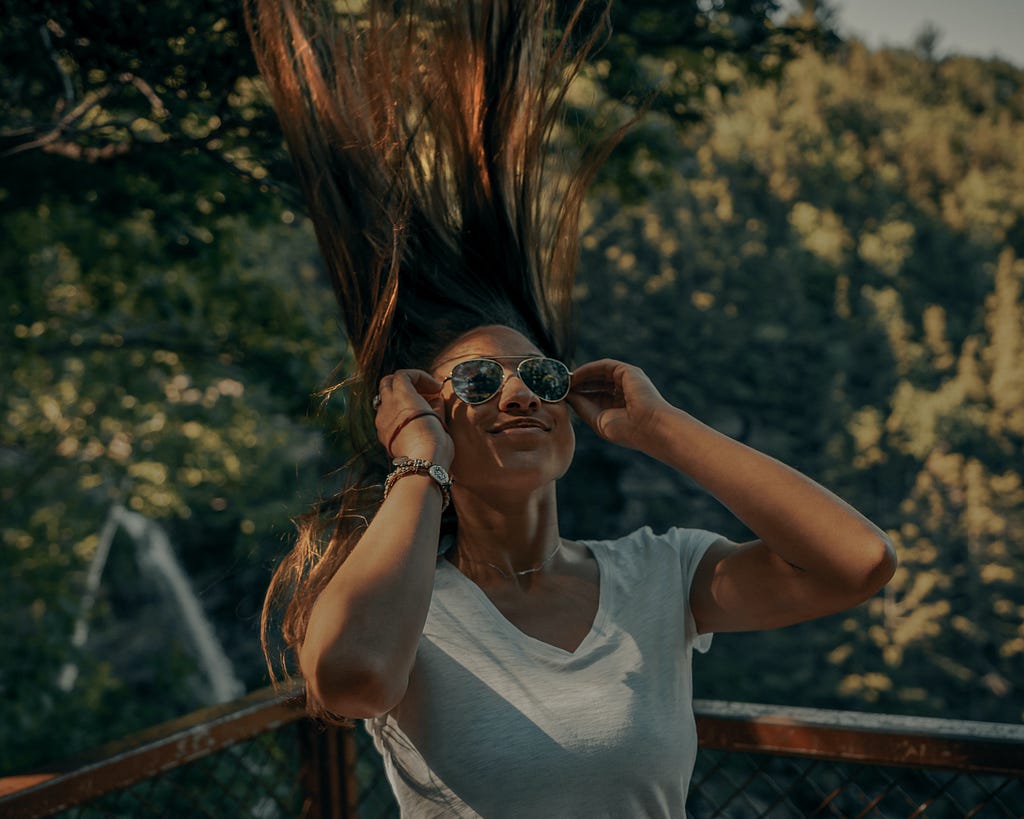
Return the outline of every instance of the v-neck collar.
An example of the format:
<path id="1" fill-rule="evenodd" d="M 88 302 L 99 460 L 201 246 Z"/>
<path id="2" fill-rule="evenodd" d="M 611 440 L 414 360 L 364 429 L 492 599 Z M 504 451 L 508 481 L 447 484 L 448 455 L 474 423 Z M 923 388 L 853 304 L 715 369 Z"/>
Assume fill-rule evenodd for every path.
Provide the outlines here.
<path id="1" fill-rule="evenodd" d="M 511 640 L 537 656 L 558 660 L 574 660 L 586 655 L 606 631 L 607 613 L 610 609 L 610 598 L 612 585 L 606 576 L 607 567 L 603 565 L 603 556 L 600 544 L 581 542 L 597 562 L 598 574 L 598 606 L 592 624 L 581 642 L 574 650 L 570 651 L 525 633 L 507 618 L 482 589 L 445 558 L 438 558 L 438 569 L 451 579 L 451 583 L 457 586 L 472 597 L 483 614 Z"/>

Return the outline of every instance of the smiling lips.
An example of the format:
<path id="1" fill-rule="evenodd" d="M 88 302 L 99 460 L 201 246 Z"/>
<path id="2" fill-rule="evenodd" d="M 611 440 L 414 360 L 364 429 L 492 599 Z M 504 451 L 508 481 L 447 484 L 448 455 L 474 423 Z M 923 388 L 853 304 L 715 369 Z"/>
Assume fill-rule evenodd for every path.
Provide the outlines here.
<path id="1" fill-rule="evenodd" d="M 493 427 L 490 431 L 493 435 L 502 432 L 513 429 L 518 429 L 535 428 L 544 431 L 549 431 L 548 427 L 538 420 L 526 418 L 519 418 Z"/>

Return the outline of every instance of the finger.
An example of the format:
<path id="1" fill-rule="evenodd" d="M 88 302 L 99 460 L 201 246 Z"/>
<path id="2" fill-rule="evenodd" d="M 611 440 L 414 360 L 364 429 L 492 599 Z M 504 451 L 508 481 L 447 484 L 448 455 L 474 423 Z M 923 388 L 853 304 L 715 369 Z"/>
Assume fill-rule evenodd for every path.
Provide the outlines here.
<path id="1" fill-rule="evenodd" d="M 605 359 L 597 361 L 589 362 L 576 368 L 573 372 L 571 389 L 573 393 L 582 394 L 612 393 L 616 391 L 619 380 L 619 370 L 622 366 L 620 362 L 609 359 Z"/>
<path id="2" fill-rule="evenodd" d="M 437 394 L 425 397 L 426 401 L 437 417 L 445 431 L 447 431 L 447 422 L 448 414 L 446 404 L 439 391 Z"/>
<path id="3" fill-rule="evenodd" d="M 601 378 L 589 378 L 578 383 L 574 381 L 569 396 L 570 400 L 573 396 L 584 397 L 591 400 L 604 407 L 622 404 L 624 395 L 621 385 L 614 381 Z"/>
<path id="4" fill-rule="evenodd" d="M 439 394 L 442 388 L 442 383 L 435 378 L 429 373 L 423 370 L 413 369 L 404 369 L 396 372 L 394 376 L 403 378 L 406 382 L 412 386 L 415 391 L 425 397 Z"/>
<path id="5" fill-rule="evenodd" d="M 429 397 L 438 394 L 440 390 L 440 384 L 426 372 L 411 370 L 401 370 L 383 377 L 379 383 L 379 390 L 375 398 L 376 410 L 383 405 L 393 408 L 405 406 L 416 406 L 423 407 Z"/>
<path id="6" fill-rule="evenodd" d="M 575 368 L 573 372 L 574 376 L 578 375 L 582 377 L 587 378 L 603 375 L 610 378 L 617 368 L 622 366 L 622 362 L 611 359 L 601 359 L 587 362 Z"/>
<path id="7" fill-rule="evenodd" d="M 566 400 L 582 421 L 591 427 L 594 427 L 597 416 L 601 410 L 600 406 L 594 401 L 582 395 L 574 393 L 570 393 Z"/>
<path id="8" fill-rule="evenodd" d="M 612 380 L 603 378 L 592 377 L 585 379 L 578 379 L 574 378 L 571 386 L 570 395 L 614 395 L 617 391 L 616 383 Z"/>

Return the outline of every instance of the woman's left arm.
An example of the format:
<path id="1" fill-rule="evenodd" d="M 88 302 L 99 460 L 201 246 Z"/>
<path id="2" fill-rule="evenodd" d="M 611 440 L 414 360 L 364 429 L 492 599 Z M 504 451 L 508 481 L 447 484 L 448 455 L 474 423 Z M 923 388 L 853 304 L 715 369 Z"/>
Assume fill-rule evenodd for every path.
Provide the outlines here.
<path id="1" fill-rule="evenodd" d="M 895 552 L 886 534 L 829 490 L 784 464 L 718 432 L 665 401 L 641 369 L 610 359 L 583 365 L 575 371 L 569 401 L 578 414 L 605 440 L 642 451 L 687 475 L 726 506 L 758 537 L 750 543 L 735 544 L 723 539 L 712 545 L 698 568 L 690 591 L 690 605 L 700 633 L 776 628 L 843 610 L 870 598 L 891 578 L 896 566 Z"/>

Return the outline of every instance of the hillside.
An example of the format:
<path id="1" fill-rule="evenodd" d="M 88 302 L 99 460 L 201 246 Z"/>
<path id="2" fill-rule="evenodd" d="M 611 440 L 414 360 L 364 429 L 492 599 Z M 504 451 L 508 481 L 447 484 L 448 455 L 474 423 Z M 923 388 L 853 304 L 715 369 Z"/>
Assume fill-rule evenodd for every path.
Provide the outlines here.
<path id="1" fill-rule="evenodd" d="M 855 42 L 828 59 L 812 52 L 788 65 L 779 83 L 739 83 L 735 94 L 708 97 L 709 120 L 682 132 L 656 116 L 645 120 L 629 169 L 631 189 L 609 183 L 592 200 L 581 297 L 585 355 L 623 356 L 644 366 L 671 401 L 824 481 L 887 528 L 899 548 L 902 566 L 885 594 L 854 613 L 779 633 L 720 638 L 713 652 L 697 664 L 702 696 L 1016 721 L 1024 717 L 1019 680 L 1024 679 L 1024 306 L 1024 84 L 1023 73 L 1001 63 L 955 57 L 935 63 L 904 52 L 870 53 Z M 624 454 L 605 455 L 587 444 L 578 460 L 609 458 L 609 479 L 602 489 L 589 480 L 572 496 L 587 534 L 654 521 L 719 528 L 743 538 L 721 511 L 668 472 Z M 608 495 L 591 507 L 583 496 L 596 490 Z"/>
<path id="2" fill-rule="evenodd" d="M 671 402 L 825 482 L 889 530 L 903 565 L 883 595 L 850 613 L 774 634 L 722 635 L 697 663 L 697 696 L 1017 722 L 1024 718 L 1024 129 L 1024 73 L 1003 63 L 821 45 L 794 35 L 784 60 L 765 26 L 758 63 L 707 47 L 694 53 L 608 51 L 640 75 L 675 78 L 616 153 L 588 200 L 579 291 L 580 361 L 609 355 L 642 365 Z M 12 99 L 1 112 L 0 281 L 4 367 L 0 369 L 0 470 L 3 667 L 0 671 L 0 770 L 52 757 L 52 726 L 62 725 L 62 751 L 74 751 L 198 706 L 208 694 L 204 673 L 138 542 L 110 522 L 143 518 L 161 524 L 245 687 L 266 684 L 255 624 L 271 567 L 291 536 L 291 525 L 347 457 L 338 435 L 345 404 L 339 395 L 321 413 L 316 395 L 347 356 L 308 227 L 296 203 L 273 118 L 242 43 L 241 22 L 212 8 L 178 38 L 163 36 L 181 21 L 152 18 L 168 56 L 138 33 L 94 54 L 55 24 L 43 40 L 62 52 L 39 51 L 37 29 L 16 17 L 0 40 L 31 81 L 12 71 L 0 83 Z M 560 509 L 567 537 L 601 537 L 645 524 L 698 526 L 745 538 L 728 513 L 681 478 L 633 453 L 611 450 L 581 429 L 576 464 L 562 489 Z M 600 60 L 574 103 L 587 115 L 629 116 Z M 18 149 L 27 120 L 80 115 L 69 137 Z M 72 641 L 92 565 L 110 547 L 84 638 Z M 84 110 L 52 108 L 46 94 L 62 92 L 77 83 Z M 148 49 L 150 85 L 117 69 Z M 71 665 L 78 677 L 67 691 L 57 679 Z"/>

